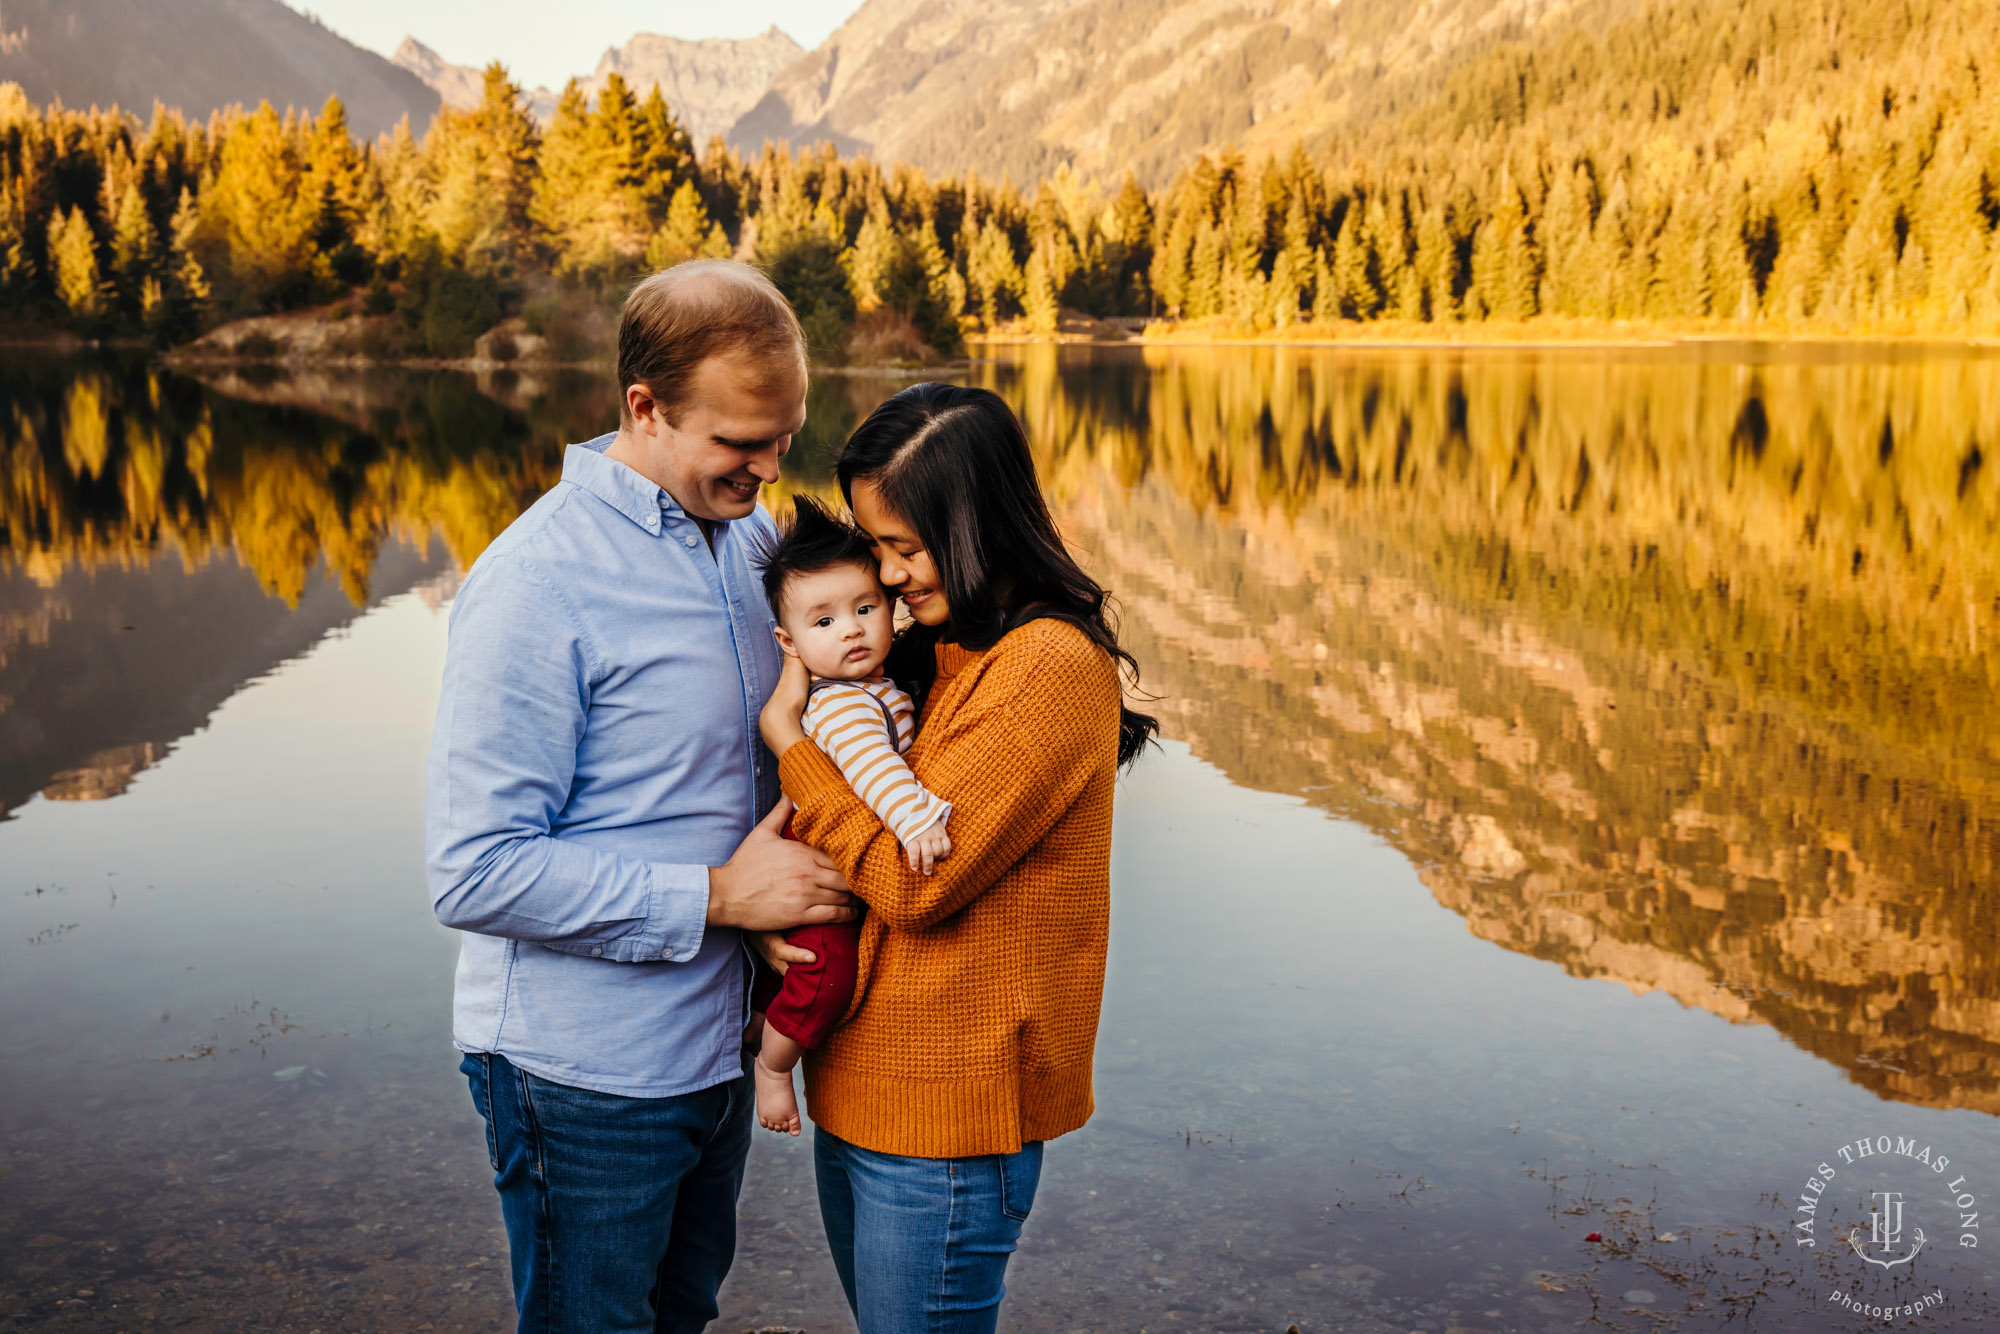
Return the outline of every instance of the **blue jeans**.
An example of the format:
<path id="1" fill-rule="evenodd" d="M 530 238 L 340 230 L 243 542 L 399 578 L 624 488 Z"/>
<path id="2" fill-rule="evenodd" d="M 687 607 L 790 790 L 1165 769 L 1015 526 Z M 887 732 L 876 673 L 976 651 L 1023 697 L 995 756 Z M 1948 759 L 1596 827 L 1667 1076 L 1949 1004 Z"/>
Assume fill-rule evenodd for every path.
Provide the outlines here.
<path id="1" fill-rule="evenodd" d="M 532 1076 L 496 1054 L 467 1054 L 461 1063 L 475 1106 L 486 1123 L 487 1145 L 509 1239 L 512 1279 L 521 1334 L 599 1334 L 604 1331 L 697 1332 L 717 1316 L 717 1293 L 734 1257 L 736 1206 L 751 1136 L 753 1096 L 747 1076 L 686 1095 L 648 1100 L 576 1089 Z"/>
<path id="2" fill-rule="evenodd" d="M 1004 1274 L 1032 1205 L 1041 1172 L 1043 1144 L 1031 1142 L 1014 1154 L 945 1159 L 903 1157 L 863 1149 L 815 1127 L 814 1152 L 820 1211 L 836 1269 L 862 1334 L 991 1334 L 1005 1293 Z"/>

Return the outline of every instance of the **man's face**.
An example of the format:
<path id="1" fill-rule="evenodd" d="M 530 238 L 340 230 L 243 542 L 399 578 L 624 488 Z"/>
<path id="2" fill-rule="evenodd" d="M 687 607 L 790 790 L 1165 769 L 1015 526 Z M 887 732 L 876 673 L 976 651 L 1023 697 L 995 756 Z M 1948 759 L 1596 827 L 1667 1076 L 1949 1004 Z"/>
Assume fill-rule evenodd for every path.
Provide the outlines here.
<path id="1" fill-rule="evenodd" d="M 806 381 L 802 366 L 796 374 L 780 376 L 775 387 L 757 385 L 765 376 L 751 377 L 737 356 L 716 356 L 703 361 L 695 370 L 677 423 L 668 421 L 639 385 L 627 390 L 627 403 L 634 416 L 634 434 L 642 438 L 663 486 L 692 518 L 709 521 L 727 521 L 745 518 L 756 507 L 760 485 L 777 481 L 780 461 L 804 420 Z"/>

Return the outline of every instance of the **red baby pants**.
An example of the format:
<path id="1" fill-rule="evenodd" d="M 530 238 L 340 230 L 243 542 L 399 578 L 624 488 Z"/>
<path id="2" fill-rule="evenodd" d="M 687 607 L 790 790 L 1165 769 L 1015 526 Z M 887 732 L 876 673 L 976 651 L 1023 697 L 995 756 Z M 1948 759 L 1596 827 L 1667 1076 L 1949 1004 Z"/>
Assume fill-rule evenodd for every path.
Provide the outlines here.
<path id="1" fill-rule="evenodd" d="M 763 1011 L 768 1025 L 808 1049 L 817 1048 L 846 1014 L 856 983 L 859 922 L 800 926 L 783 933 L 786 941 L 816 954 L 813 964 L 793 963 L 781 977 L 759 961 L 752 993 L 752 1007 Z M 796 838 L 789 818 L 782 832 L 785 838 Z"/>

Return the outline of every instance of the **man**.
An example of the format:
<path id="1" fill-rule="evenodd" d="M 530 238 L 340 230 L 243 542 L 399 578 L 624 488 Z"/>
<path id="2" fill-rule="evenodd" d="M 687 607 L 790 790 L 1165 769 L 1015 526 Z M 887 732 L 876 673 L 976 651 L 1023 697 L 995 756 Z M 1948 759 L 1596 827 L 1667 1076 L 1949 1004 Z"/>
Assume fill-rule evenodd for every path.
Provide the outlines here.
<path id="1" fill-rule="evenodd" d="M 751 558 L 772 524 L 756 503 L 803 420 L 807 373 L 800 327 L 783 297 L 753 268 L 703 260 L 646 278 L 625 302 L 617 354 L 622 416 L 617 433 L 567 448 L 562 481 L 518 518 L 475 563 L 456 599 L 428 776 L 426 835 L 430 886 L 438 919 L 463 932 L 453 1026 L 502 1201 L 521 1331 L 698 1331 L 717 1314 L 716 1294 L 730 1264 L 754 1098 L 742 1061 L 748 975 L 739 933 L 851 918 L 843 877 L 825 856 L 781 837 L 775 764 L 761 746 L 757 718 L 781 665 Z"/>

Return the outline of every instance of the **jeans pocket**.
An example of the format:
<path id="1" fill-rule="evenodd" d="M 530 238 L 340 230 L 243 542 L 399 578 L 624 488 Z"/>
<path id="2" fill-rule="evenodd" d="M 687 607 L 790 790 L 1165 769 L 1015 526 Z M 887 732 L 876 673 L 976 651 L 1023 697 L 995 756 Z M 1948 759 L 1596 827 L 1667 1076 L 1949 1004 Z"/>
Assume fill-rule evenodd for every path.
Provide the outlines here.
<path id="1" fill-rule="evenodd" d="M 500 1170 L 496 1128 L 492 1104 L 491 1079 L 491 1057 L 481 1053 L 464 1053 L 460 1066 L 461 1071 L 467 1076 L 475 1109 L 482 1116 L 490 1167 L 496 1173 Z"/>
<path id="2" fill-rule="evenodd" d="M 1037 1190 L 1043 1155 L 1043 1142 L 1026 1143 L 1018 1153 L 998 1156 L 1002 1213 L 1016 1222 L 1024 1222 L 1029 1215 Z"/>

